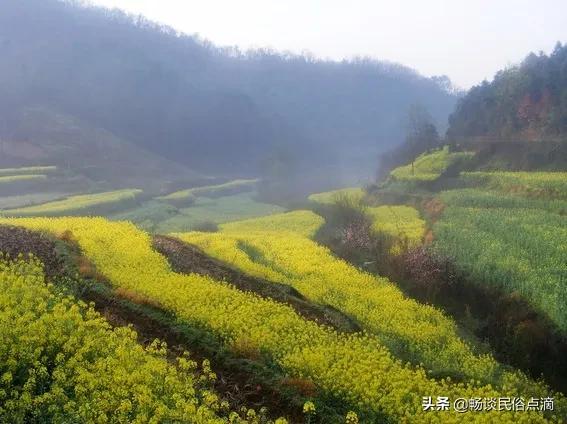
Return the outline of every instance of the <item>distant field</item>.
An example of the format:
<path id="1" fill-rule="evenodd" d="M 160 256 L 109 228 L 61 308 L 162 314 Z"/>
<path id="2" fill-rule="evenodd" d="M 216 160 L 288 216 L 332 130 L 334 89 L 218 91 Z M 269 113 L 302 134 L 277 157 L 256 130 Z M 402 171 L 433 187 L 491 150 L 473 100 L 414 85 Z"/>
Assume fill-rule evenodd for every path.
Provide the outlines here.
<path id="1" fill-rule="evenodd" d="M 347 196 L 354 199 L 361 199 L 365 194 L 364 190 L 359 187 L 352 187 L 325 192 L 313 194 L 308 197 L 308 200 L 318 203 L 325 204 L 330 204 L 334 203 L 343 196 Z"/>
<path id="2" fill-rule="evenodd" d="M 163 233 L 178 231 L 186 231 L 191 230 L 200 224 L 210 222 L 219 224 L 231 221 L 262 216 L 282 212 L 283 208 L 275 205 L 258 202 L 253 199 L 253 195 L 249 193 L 242 193 L 237 195 L 221 197 L 217 199 L 199 198 L 196 202 L 194 206 L 180 210 L 180 215 L 175 216 L 159 224 L 157 228 L 158 232 Z"/>
<path id="3" fill-rule="evenodd" d="M 464 161 L 474 156 L 473 152 L 457 152 L 451 153 L 447 147 L 431 153 L 425 153 L 415 159 L 414 163 L 399 167 L 393 170 L 390 175 L 396 180 L 403 181 L 432 181 L 436 179 L 450 166 L 460 161 Z"/>
<path id="4" fill-rule="evenodd" d="M 31 167 L 9 168 L 0 168 L 0 176 L 12 175 L 31 174 L 44 174 L 52 172 L 57 170 L 57 166 L 38 166 L 36 167 Z"/>
<path id="5" fill-rule="evenodd" d="M 219 224 L 231 221 L 263 216 L 281 212 L 285 209 L 275 205 L 258 202 L 254 199 L 254 193 L 242 193 L 234 195 L 220 197 L 213 199 L 204 197 L 196 198 L 194 204 L 189 207 L 180 208 L 164 202 L 152 201 L 144 203 L 138 207 L 128 211 L 111 215 L 112 220 L 129 220 L 147 231 L 163 233 L 192 230 L 201 224 Z"/>
<path id="6" fill-rule="evenodd" d="M 12 175 L 0 176 L 0 185 L 23 181 L 42 180 L 48 179 L 47 178 L 47 176 L 43 174 L 39 174 L 35 175 Z"/>
<path id="7" fill-rule="evenodd" d="M 44 193 L 35 193 L 5 196 L 0 197 L 0 209 L 10 209 L 21 208 L 39 204 L 49 202 L 67 197 L 73 194 L 70 193 L 58 192 L 46 192 Z"/>
<path id="8" fill-rule="evenodd" d="M 142 191 L 137 189 L 125 189 L 115 191 L 92 194 L 72 196 L 65 199 L 28 207 L 4 210 L 1 214 L 9 216 L 52 216 L 94 214 L 100 214 L 107 210 L 129 206 Z"/>
<path id="9" fill-rule="evenodd" d="M 257 179 L 247 180 L 241 179 L 243 180 L 235 180 L 222 184 L 198 187 L 174 192 L 165 196 L 156 197 L 156 200 L 164 201 L 174 204 L 181 204 L 187 201 L 192 202 L 197 197 L 217 197 L 240 193 L 248 191 L 253 191 L 258 180 Z"/>

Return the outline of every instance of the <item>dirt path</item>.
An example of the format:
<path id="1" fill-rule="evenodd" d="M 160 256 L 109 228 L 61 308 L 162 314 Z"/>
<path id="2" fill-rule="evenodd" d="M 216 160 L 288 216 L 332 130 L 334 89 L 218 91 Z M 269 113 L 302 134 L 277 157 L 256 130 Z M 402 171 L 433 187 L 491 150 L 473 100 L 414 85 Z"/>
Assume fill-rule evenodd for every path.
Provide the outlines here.
<path id="1" fill-rule="evenodd" d="M 153 248 L 166 257 L 174 271 L 187 274 L 194 273 L 209 276 L 220 281 L 226 281 L 243 291 L 252 292 L 262 297 L 288 304 L 300 315 L 307 319 L 343 332 L 357 332 L 361 329 L 354 319 L 327 305 L 323 306 L 309 301 L 293 288 L 284 284 L 269 281 L 254 277 L 237 270 L 222 262 L 208 256 L 198 248 L 173 237 L 157 235 L 153 237 Z"/>

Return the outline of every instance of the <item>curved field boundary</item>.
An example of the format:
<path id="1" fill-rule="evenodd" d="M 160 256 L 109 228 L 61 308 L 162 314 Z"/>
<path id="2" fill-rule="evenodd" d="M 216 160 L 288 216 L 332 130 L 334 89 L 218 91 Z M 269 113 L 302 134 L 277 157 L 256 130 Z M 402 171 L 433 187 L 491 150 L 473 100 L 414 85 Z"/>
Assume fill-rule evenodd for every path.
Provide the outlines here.
<path id="1" fill-rule="evenodd" d="M 215 414 L 219 401 L 212 392 L 197 388 L 197 379 L 193 374 L 196 364 L 184 358 L 179 359 L 177 366 L 169 363 L 165 357 L 163 347 L 158 342 L 145 348 L 136 342 L 136 334 L 128 328 L 111 329 L 106 321 L 91 308 L 57 292 L 52 285 L 45 285 L 41 262 L 32 259 L 31 262 L 8 262 L 0 259 L 0 334 L 3 344 L 0 354 L 2 366 L 2 401 L 0 405 L 0 422 L 15 422 L 177 422 L 226 423 Z"/>
<path id="2" fill-rule="evenodd" d="M 73 232 L 86 255 L 90 257 L 100 271 L 115 285 L 138 293 L 159 302 L 183 320 L 201 325 L 223 338 L 229 346 L 237 347 L 245 344 L 270 354 L 276 362 L 294 376 L 311 379 L 320 389 L 342 398 L 371 422 L 386 417 L 396 421 L 421 422 L 483 422 L 546 422 L 538 412 L 490 412 L 461 414 L 451 411 L 435 414 L 422 410 L 422 397 L 442 393 L 452 398 L 463 397 L 498 397 L 505 393 L 511 396 L 518 392 L 508 384 L 502 393 L 488 385 L 456 384 L 447 379 L 437 381 L 427 377 L 423 369 L 405 365 L 391 356 L 376 338 L 369 335 L 343 335 L 303 319 L 287 306 L 239 291 L 225 284 L 198 275 L 184 276 L 172 272 L 165 258 L 152 250 L 150 237 L 127 223 L 111 223 L 102 219 L 77 218 L 49 219 L 9 219 L 12 224 L 58 233 L 68 230 Z M 530 390 L 539 391 L 535 385 Z"/>
<path id="3" fill-rule="evenodd" d="M 21 217 L 30 216 L 60 216 L 83 215 L 94 215 L 106 213 L 131 206 L 136 203 L 136 197 L 143 191 L 136 189 L 126 189 L 114 191 L 83 195 L 71 196 L 64 199 L 32 206 L 1 211 L 0 213 L 7 216 L 17 216 Z"/>

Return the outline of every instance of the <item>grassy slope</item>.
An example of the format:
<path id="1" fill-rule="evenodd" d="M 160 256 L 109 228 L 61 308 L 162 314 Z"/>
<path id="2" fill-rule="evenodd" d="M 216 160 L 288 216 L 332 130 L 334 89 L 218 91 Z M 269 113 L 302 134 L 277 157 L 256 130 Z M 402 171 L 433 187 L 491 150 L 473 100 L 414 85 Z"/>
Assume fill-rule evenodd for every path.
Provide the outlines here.
<path id="1" fill-rule="evenodd" d="M 450 166 L 461 161 L 465 161 L 473 156 L 473 153 L 465 152 L 456 152 L 450 153 L 448 147 L 429 153 L 425 153 L 416 158 L 413 164 L 409 164 L 395 169 L 391 172 L 391 177 L 399 181 L 431 181 L 437 178 Z"/>
<path id="2" fill-rule="evenodd" d="M 567 277 L 567 249 L 567 220 L 565 216 L 567 209 L 567 172 L 530 172 L 493 171 L 489 172 L 463 172 L 450 183 L 454 188 L 439 193 L 429 192 L 424 186 L 418 189 L 410 184 L 404 185 L 392 179 L 382 186 L 383 192 L 397 191 L 401 198 L 411 199 L 413 194 L 418 194 L 423 198 L 438 197 L 444 206 L 433 228 L 435 250 L 452 257 L 458 268 L 479 284 L 487 284 L 501 290 L 518 293 L 565 331 L 567 327 L 567 311 L 564 306 L 567 298 L 567 289 L 563 283 Z M 422 156 L 416 160 L 416 169 L 425 162 L 427 166 L 410 177 L 425 181 L 437 173 L 430 172 L 445 162 L 445 149 L 436 153 Z M 412 165 L 406 165 L 391 173 L 405 179 Z M 443 188 L 443 180 L 438 180 L 439 186 Z"/>
<path id="3" fill-rule="evenodd" d="M 156 228 L 157 232 L 163 233 L 189 231 L 195 226 L 207 222 L 211 222 L 219 224 L 231 221 L 267 215 L 282 212 L 282 208 L 278 206 L 255 201 L 252 193 L 243 193 L 235 195 L 221 197 L 216 199 L 202 198 L 197 199 L 194 205 L 190 207 L 180 209 L 179 214 L 174 216 L 159 223 Z"/>

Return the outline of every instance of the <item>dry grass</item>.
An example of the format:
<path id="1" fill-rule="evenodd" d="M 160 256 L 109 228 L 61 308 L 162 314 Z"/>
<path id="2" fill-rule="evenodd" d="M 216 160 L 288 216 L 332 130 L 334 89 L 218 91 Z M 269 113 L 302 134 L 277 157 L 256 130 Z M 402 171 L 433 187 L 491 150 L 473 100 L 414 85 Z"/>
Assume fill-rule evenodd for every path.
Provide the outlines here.
<path id="1" fill-rule="evenodd" d="M 114 290 L 114 294 L 118 297 L 128 300 L 136 304 L 140 305 L 147 306 L 158 309 L 163 309 L 163 305 L 159 302 L 153 299 L 141 294 L 131 290 L 121 287 L 119 287 Z"/>
<path id="2" fill-rule="evenodd" d="M 255 342 L 251 339 L 247 337 L 240 337 L 235 340 L 233 344 L 231 345 L 233 352 L 239 356 L 255 361 L 257 361 L 261 358 L 261 354 L 260 350 Z"/>
<path id="3" fill-rule="evenodd" d="M 296 390 L 305 396 L 311 398 L 315 397 L 316 393 L 316 385 L 310 380 L 305 378 L 301 378 L 289 377 L 282 380 L 282 385 L 290 387 Z"/>

